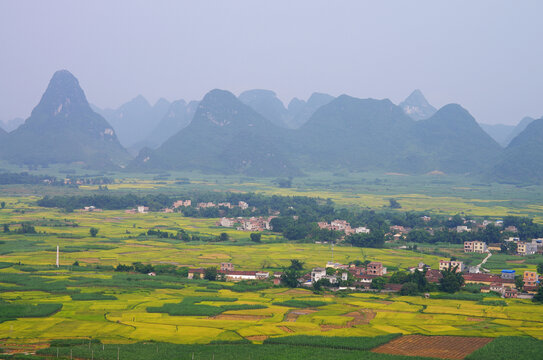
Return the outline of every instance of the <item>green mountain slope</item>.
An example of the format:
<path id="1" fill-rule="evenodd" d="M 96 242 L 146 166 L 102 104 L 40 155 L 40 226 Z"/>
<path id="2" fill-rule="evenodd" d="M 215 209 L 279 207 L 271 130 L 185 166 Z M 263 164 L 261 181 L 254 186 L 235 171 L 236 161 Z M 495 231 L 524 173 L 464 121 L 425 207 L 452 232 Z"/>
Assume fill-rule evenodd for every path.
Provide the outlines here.
<path id="1" fill-rule="evenodd" d="M 501 155 L 499 160 L 486 175 L 488 179 L 502 182 L 517 183 L 539 183 L 543 182 L 543 118 L 532 121 L 518 136 L 514 138 L 505 150 Z"/>
<path id="2" fill-rule="evenodd" d="M 503 147 L 507 146 L 509 142 L 508 138 L 515 128 L 516 127 L 512 125 L 498 124 L 487 124 L 479 123 L 482 129 L 488 134 L 497 142 Z"/>
<path id="3" fill-rule="evenodd" d="M 113 109 L 97 110 L 113 127 L 116 132 L 120 142 L 127 148 L 131 147 L 140 142 L 144 141 L 157 126 L 161 120 L 168 112 L 170 105 L 168 101 L 162 98 L 158 100 L 154 106 L 151 106 L 147 100 L 140 95 L 122 105 L 117 109 Z"/>
<path id="4" fill-rule="evenodd" d="M 399 105 L 408 116 L 415 120 L 421 120 L 426 119 L 430 117 L 436 113 L 437 109 L 430 104 L 419 89 L 416 89 L 401 103 Z"/>
<path id="5" fill-rule="evenodd" d="M 288 115 L 287 109 L 284 107 L 283 103 L 279 100 L 274 92 L 270 90 L 255 89 L 246 91 L 240 94 L 238 98 L 239 100 L 276 125 L 282 127 L 287 127 L 286 122 Z"/>
<path id="6" fill-rule="evenodd" d="M 79 162 L 87 166 L 95 168 L 112 168 L 129 161 L 129 155 L 119 142 L 112 127 L 103 117 L 92 111 L 83 92 L 76 78 L 66 70 L 62 70 L 55 73 L 40 101 L 24 124 L 9 134 L 6 140 L 2 142 L 1 153 L 3 158 L 15 163 L 36 164 L 63 163 Z"/>
<path id="7" fill-rule="evenodd" d="M 231 92 L 220 90 L 211 90 L 200 103 L 192 121 L 189 125 L 170 138 L 155 151 L 142 150 L 131 166 L 132 169 L 171 169 L 198 170 L 228 174 L 233 173 L 241 173 L 253 176 L 280 176 L 297 175 L 301 172 L 289 162 L 281 150 L 280 144 L 284 134 L 284 130 L 276 126 L 239 100 Z"/>
<path id="8" fill-rule="evenodd" d="M 504 142 L 506 144 L 503 146 L 508 146 L 514 138 L 515 138 L 526 129 L 528 125 L 534 121 L 535 119 L 531 117 L 524 117 L 514 128 L 509 134 L 506 138 Z"/>
<path id="9" fill-rule="evenodd" d="M 305 167 L 317 166 L 323 169 L 348 168 L 352 170 L 387 169 L 392 169 L 399 158 L 409 156 L 411 137 L 409 130 L 414 122 L 397 106 L 388 100 L 358 99 L 346 95 L 342 95 L 316 111 L 313 115 L 297 132 L 296 151 Z"/>
<path id="10" fill-rule="evenodd" d="M 172 102 L 165 116 L 160 121 L 156 127 L 144 141 L 145 146 L 155 149 L 161 145 L 170 137 L 190 124 L 198 106 L 199 101 L 192 101 L 187 104 L 184 100 L 179 100 Z"/>
<path id="11" fill-rule="evenodd" d="M 498 143 L 494 140 L 482 129 L 468 112 L 459 105 L 455 104 L 449 104 L 437 111 L 431 118 L 416 122 L 412 132 L 421 147 L 421 152 L 428 157 L 428 164 L 432 169 L 449 173 L 469 173 L 478 172 L 483 168 L 489 166 L 497 157 L 502 150 Z"/>
<path id="12" fill-rule="evenodd" d="M 286 122 L 288 127 L 293 129 L 297 129 L 307 122 L 312 115 L 321 107 L 329 103 L 335 98 L 330 95 L 321 93 L 313 93 L 307 101 L 301 100 L 297 98 L 292 99 L 288 106 L 288 112 Z"/>

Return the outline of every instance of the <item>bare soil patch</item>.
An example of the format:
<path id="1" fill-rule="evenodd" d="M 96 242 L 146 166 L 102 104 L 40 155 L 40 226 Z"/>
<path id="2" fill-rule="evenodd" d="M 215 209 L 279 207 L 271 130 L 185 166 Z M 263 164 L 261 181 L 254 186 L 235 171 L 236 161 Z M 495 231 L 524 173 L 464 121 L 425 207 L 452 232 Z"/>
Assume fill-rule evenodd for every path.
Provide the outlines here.
<path id="1" fill-rule="evenodd" d="M 342 325 L 338 325 L 330 324 L 320 325 L 322 331 L 328 331 L 334 329 L 346 328 L 350 328 L 354 326 L 364 324 L 368 324 L 376 316 L 375 312 L 369 309 L 364 309 L 341 315 L 347 317 L 351 317 L 354 319 Z"/>
<path id="2" fill-rule="evenodd" d="M 395 339 L 372 350 L 371 352 L 387 354 L 411 356 L 432 357 L 446 359 L 463 359 L 468 355 L 492 341 L 492 338 L 473 337 L 439 336 L 407 335 Z"/>
<path id="3" fill-rule="evenodd" d="M 265 335 L 257 335 L 253 336 L 249 336 L 245 338 L 251 341 L 263 341 L 267 339 L 269 337 Z"/>
<path id="4" fill-rule="evenodd" d="M 295 322 L 300 315 L 305 315 L 313 313 L 317 311 L 318 310 L 306 309 L 301 309 L 297 310 L 292 310 L 287 313 L 285 320 L 291 322 Z"/>
<path id="5" fill-rule="evenodd" d="M 291 329 L 286 326 L 278 326 L 280 329 L 288 333 L 294 333 L 294 330 Z"/>

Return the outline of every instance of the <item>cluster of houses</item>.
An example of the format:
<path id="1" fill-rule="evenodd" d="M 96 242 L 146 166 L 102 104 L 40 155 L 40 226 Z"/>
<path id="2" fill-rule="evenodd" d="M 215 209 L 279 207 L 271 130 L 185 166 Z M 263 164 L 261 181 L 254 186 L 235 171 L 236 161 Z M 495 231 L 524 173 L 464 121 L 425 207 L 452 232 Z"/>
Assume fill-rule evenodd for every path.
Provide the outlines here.
<path id="1" fill-rule="evenodd" d="M 141 205 L 131 209 L 125 210 L 125 213 L 132 214 L 137 214 L 135 213 L 144 214 L 149 212 L 149 207 Z"/>
<path id="2" fill-rule="evenodd" d="M 96 208 L 95 206 L 85 206 L 85 207 L 79 210 L 79 211 L 84 212 L 101 212 L 104 211 L 100 208 Z"/>
<path id="3" fill-rule="evenodd" d="M 511 237 L 507 239 L 506 238 L 505 242 L 514 242 L 517 246 L 517 254 L 523 256 L 528 255 L 539 254 L 543 254 L 543 239 L 540 238 L 536 239 L 532 239 L 531 242 L 521 242 L 518 237 Z M 464 244 L 464 252 L 467 253 L 473 252 L 474 253 L 485 253 L 491 251 L 501 251 L 501 243 L 487 245 L 484 241 L 465 241 Z"/>
<path id="4" fill-rule="evenodd" d="M 226 202 L 217 203 L 211 202 L 200 202 L 196 204 L 196 209 L 215 208 L 224 208 L 233 209 L 234 207 L 238 207 L 244 210 L 249 208 L 249 204 L 243 201 L 239 201 L 237 205 Z M 189 199 L 190 200 L 178 200 L 174 202 L 170 208 L 165 208 L 162 212 L 170 213 L 174 212 L 176 208 L 185 207 L 191 207 L 193 202 Z"/>
<path id="5" fill-rule="evenodd" d="M 270 276 L 269 272 L 259 271 L 236 271 L 233 264 L 225 262 L 220 264 L 220 269 L 217 270 L 217 280 L 221 280 L 237 282 L 237 281 L 258 280 L 267 280 Z M 189 279 L 199 278 L 203 279 L 205 275 L 205 268 L 195 268 L 193 269 L 189 269 L 188 274 Z"/>
<path id="6" fill-rule="evenodd" d="M 233 228 L 234 226 L 237 230 L 248 231 L 257 231 L 272 230 L 272 226 L 270 224 L 271 220 L 277 216 L 270 216 L 268 217 L 257 217 L 245 218 L 241 217 L 235 218 L 228 218 L 224 217 L 216 224 L 219 226 Z"/>
<path id="7" fill-rule="evenodd" d="M 332 285 L 337 284 L 341 281 L 346 281 L 351 276 L 354 280 L 351 289 L 360 288 L 369 289 L 374 278 L 382 276 L 387 273 L 387 268 L 380 262 L 370 262 L 365 266 L 356 266 L 355 264 L 347 265 L 332 262 L 328 262 L 325 267 L 317 267 L 312 269 L 311 273 L 303 277 L 300 281 L 303 286 L 311 286 L 320 280 L 325 279 Z M 329 274 L 327 270 L 328 268 L 335 269 Z M 386 288 L 384 290 L 392 290 Z M 389 285 L 396 285 L 394 284 L 386 284 Z"/>
<path id="8" fill-rule="evenodd" d="M 439 271 L 421 262 L 415 267 L 409 268 L 410 272 L 425 271 L 425 277 L 429 283 L 438 283 L 443 276 L 441 271 L 447 269 L 453 269 L 462 274 L 465 284 L 480 284 L 482 293 L 495 292 L 506 298 L 531 298 L 538 288 L 540 281 L 538 273 L 533 271 L 524 271 L 523 276 L 524 285 L 522 289 L 517 289 L 515 282 L 516 270 L 502 270 L 501 274 L 473 273 L 464 273 L 465 267 L 462 261 L 449 260 L 440 260 L 439 265 Z M 340 287 L 336 289 L 369 290 L 374 279 L 387 274 L 387 269 L 380 261 L 368 262 L 365 266 L 358 266 L 354 264 L 346 265 L 332 262 L 328 262 L 325 267 L 315 267 L 308 273 L 302 276 L 298 281 L 302 286 L 309 287 L 324 279 L 332 285 L 337 285 L 350 279 L 355 279 L 348 287 Z M 251 280 L 258 281 L 265 281 L 271 279 L 275 285 L 280 285 L 282 272 L 276 272 L 272 275 L 266 271 L 236 271 L 232 263 L 222 262 L 217 272 L 217 280 L 230 281 L 234 282 Z M 193 268 L 188 271 L 188 279 L 204 278 L 206 269 L 202 268 Z M 387 284 L 382 291 L 387 292 L 397 292 L 401 290 L 402 284 Z"/>
<path id="9" fill-rule="evenodd" d="M 324 229 L 343 232 L 347 235 L 358 233 L 362 233 L 366 234 L 370 233 L 370 229 L 363 227 L 352 228 L 348 222 L 344 220 L 339 220 L 337 219 L 329 223 L 325 222 L 318 222 L 318 226 L 320 229 Z"/>

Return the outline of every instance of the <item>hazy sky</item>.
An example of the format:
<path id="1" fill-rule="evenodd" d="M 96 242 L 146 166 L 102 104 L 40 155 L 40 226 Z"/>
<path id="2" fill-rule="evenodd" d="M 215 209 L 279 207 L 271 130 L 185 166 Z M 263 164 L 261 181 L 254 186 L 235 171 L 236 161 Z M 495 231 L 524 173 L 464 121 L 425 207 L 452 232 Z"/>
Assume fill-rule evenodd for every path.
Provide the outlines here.
<path id="1" fill-rule="evenodd" d="M 6 120 L 18 116 L 26 118 L 37 103 L 55 70 L 66 68 L 78 78 L 90 102 L 102 107 L 117 107 L 140 93 L 153 103 L 160 97 L 189 100 L 199 99 L 212 88 L 228 89 L 236 94 L 254 88 L 272 89 L 286 104 L 293 97 L 307 98 L 314 90 L 339 95 L 343 93 L 358 97 L 388 98 L 399 104 L 414 88 L 419 88 L 436 108 L 451 102 L 461 103 L 482 123 L 516 123 L 524 116 L 543 117 L 543 1 L 458 1 L 360 1 L 230 1 L 84 1 L 0 0 L 0 119 Z"/>

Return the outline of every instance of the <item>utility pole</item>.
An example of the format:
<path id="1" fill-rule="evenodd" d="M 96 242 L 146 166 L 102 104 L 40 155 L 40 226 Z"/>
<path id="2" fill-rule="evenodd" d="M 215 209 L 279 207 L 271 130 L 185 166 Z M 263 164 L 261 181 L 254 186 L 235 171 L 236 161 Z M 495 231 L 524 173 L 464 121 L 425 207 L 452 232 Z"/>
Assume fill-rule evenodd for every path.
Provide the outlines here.
<path id="1" fill-rule="evenodd" d="M 58 269 L 59 267 L 59 245 L 57 245 L 56 256 L 56 265 Z"/>

